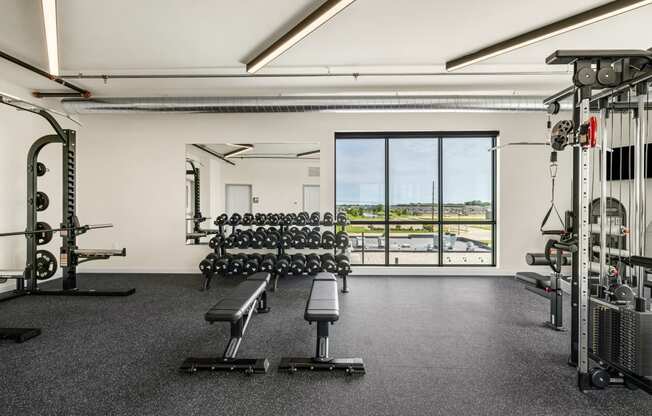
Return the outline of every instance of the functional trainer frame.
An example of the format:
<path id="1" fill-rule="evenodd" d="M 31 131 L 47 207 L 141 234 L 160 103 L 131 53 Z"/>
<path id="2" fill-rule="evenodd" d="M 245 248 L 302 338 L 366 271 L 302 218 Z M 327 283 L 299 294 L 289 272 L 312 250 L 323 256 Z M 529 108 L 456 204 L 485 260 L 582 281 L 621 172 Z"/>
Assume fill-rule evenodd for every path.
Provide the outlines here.
<path id="1" fill-rule="evenodd" d="M 603 168 L 600 174 L 600 260 L 598 273 L 602 289 L 608 272 L 605 268 L 606 258 L 606 211 L 607 152 L 610 144 L 605 123 L 610 110 L 618 110 L 614 99 L 625 93 L 637 96 L 635 106 L 630 102 L 625 103 L 627 111 L 634 111 L 636 134 L 634 150 L 634 181 L 632 239 L 631 253 L 638 256 L 644 254 L 645 232 L 645 157 L 646 133 L 644 112 L 647 108 L 648 84 L 652 78 L 652 52 L 643 50 L 564 50 L 553 53 L 546 60 L 547 65 L 573 65 L 573 86 L 547 99 L 543 103 L 555 105 L 560 99 L 573 95 L 573 121 L 576 127 L 581 126 L 573 146 L 573 208 L 572 235 L 577 248 L 572 254 L 571 309 L 571 350 L 569 364 L 577 367 L 579 389 L 586 390 L 617 384 L 634 385 L 652 394 L 652 379 L 633 372 L 595 350 L 590 344 L 595 335 L 591 332 L 601 323 L 596 321 L 600 310 L 611 309 L 600 304 L 604 293 L 599 293 L 593 297 L 590 279 L 592 254 L 595 248 L 591 246 L 591 230 L 590 211 L 592 182 L 591 159 L 592 152 L 599 143 L 602 151 L 601 160 Z M 615 309 L 634 313 L 649 313 L 644 292 L 645 269 L 630 262 L 638 289 L 635 298 L 634 309 Z M 589 136 L 582 128 L 594 122 L 591 118 L 591 110 L 599 110 L 603 125 L 598 144 L 595 139 L 582 140 L 582 135 Z M 589 369 L 591 360 L 607 369 Z"/>

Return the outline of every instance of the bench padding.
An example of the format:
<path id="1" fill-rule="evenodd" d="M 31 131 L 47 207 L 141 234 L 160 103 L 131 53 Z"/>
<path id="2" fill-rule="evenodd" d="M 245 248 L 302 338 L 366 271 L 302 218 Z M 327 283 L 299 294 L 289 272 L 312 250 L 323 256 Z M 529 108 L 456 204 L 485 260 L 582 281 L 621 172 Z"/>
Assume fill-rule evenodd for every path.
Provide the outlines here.
<path id="1" fill-rule="evenodd" d="M 543 289 L 550 288 L 550 278 L 533 272 L 518 272 L 515 276 L 516 280 L 520 281 L 529 285 L 537 287 Z"/>
<path id="2" fill-rule="evenodd" d="M 332 274 L 328 274 L 333 278 L 317 279 L 313 280 L 311 294 L 306 306 L 304 317 L 308 322 L 333 322 L 339 320 L 339 312 L 338 289 L 337 282 Z M 321 273 L 316 276 L 323 275 Z"/>
<path id="3" fill-rule="evenodd" d="M 205 315 L 206 322 L 236 322 L 241 319 L 246 312 L 256 300 L 265 290 L 270 278 L 269 273 L 258 273 L 259 277 L 255 275 L 242 282 L 234 289 L 229 293 L 221 298 Z"/>

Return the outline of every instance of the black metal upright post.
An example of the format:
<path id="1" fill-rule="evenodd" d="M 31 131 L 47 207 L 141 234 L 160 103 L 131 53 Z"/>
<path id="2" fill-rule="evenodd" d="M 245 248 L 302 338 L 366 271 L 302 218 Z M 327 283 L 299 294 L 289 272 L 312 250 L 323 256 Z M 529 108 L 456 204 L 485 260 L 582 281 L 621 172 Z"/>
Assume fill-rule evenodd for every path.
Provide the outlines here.
<path id="1" fill-rule="evenodd" d="M 76 133 L 72 130 L 64 130 L 66 139 L 63 144 L 62 167 L 64 173 L 63 178 L 62 195 L 63 199 L 62 204 L 62 227 L 72 228 L 62 234 L 63 238 L 61 250 L 61 260 L 63 271 L 63 281 L 62 286 L 63 290 L 73 290 L 77 288 L 76 269 L 76 263 L 75 255 L 77 230 L 75 229 L 76 209 Z"/>
<path id="2" fill-rule="evenodd" d="M 27 195 L 26 242 L 26 269 L 25 278 L 30 291 L 37 291 L 38 285 L 35 272 L 36 268 L 37 236 L 33 233 L 36 231 L 37 215 L 36 201 L 38 188 L 37 181 L 37 167 L 39 152 L 47 145 L 53 143 L 62 143 L 66 137 L 58 134 L 44 136 L 37 140 L 30 148 L 27 159 Z M 19 279 L 17 282 L 17 291 L 24 289 L 24 283 Z"/>

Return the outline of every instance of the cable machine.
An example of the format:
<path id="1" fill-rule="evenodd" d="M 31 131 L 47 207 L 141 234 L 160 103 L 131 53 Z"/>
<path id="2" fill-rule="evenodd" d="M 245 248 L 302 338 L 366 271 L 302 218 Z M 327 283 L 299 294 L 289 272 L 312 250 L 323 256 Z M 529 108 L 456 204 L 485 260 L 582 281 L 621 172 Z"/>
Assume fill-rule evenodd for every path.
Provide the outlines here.
<path id="1" fill-rule="evenodd" d="M 586 390 L 621 385 L 652 393 L 652 315 L 645 292 L 648 270 L 652 268 L 652 258 L 645 256 L 646 205 L 647 127 L 650 82 L 652 78 L 652 52 L 633 50 L 600 50 L 594 51 L 560 50 L 547 57 L 546 63 L 552 65 L 573 65 L 573 87 L 569 92 L 573 98 L 573 142 L 573 171 L 571 236 L 556 248 L 572 254 L 571 305 L 571 350 L 569 364 L 577 367 L 579 389 Z M 614 120 L 620 118 L 619 144 L 627 146 L 627 158 L 621 157 L 617 164 L 612 149 L 616 134 Z M 620 182 L 614 186 L 615 169 L 621 169 Z M 564 94 L 555 94 L 552 104 L 563 98 Z M 627 124 L 627 143 L 623 137 Z M 628 208 L 620 204 L 626 198 Z M 631 180 L 624 184 L 624 176 Z"/>

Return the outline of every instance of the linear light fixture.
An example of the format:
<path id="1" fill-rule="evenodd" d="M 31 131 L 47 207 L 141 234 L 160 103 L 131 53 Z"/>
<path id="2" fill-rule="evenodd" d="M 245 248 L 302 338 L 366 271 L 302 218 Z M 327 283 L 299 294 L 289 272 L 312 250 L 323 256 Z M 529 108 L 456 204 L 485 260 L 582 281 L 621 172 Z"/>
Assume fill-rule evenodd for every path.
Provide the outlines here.
<path id="1" fill-rule="evenodd" d="M 285 52 L 312 32 L 332 18 L 356 0 L 327 0 L 317 9 L 309 15 L 262 52 L 246 64 L 246 71 L 251 74 L 256 72 Z"/>
<path id="2" fill-rule="evenodd" d="M 618 15 L 644 6 L 652 4 L 652 0 L 617 0 L 539 28 L 498 43 L 453 60 L 446 63 L 446 71 L 453 71 L 485 60 L 541 41 Z"/>
<path id="3" fill-rule="evenodd" d="M 296 154 L 296 157 L 299 158 L 306 156 L 307 156 L 320 153 L 320 149 L 318 149 L 316 150 L 308 151 Z"/>
<path id="4" fill-rule="evenodd" d="M 59 73 L 58 45 L 57 32 L 57 21 L 56 0 L 42 0 L 42 9 L 43 13 L 46 43 L 49 67 L 49 73 L 58 77 Z"/>
<path id="5" fill-rule="evenodd" d="M 240 147 L 240 148 L 224 154 L 224 158 L 230 158 L 242 153 L 252 150 L 255 146 L 251 144 L 235 144 L 233 145 L 229 144 L 232 146 L 236 146 Z"/>

